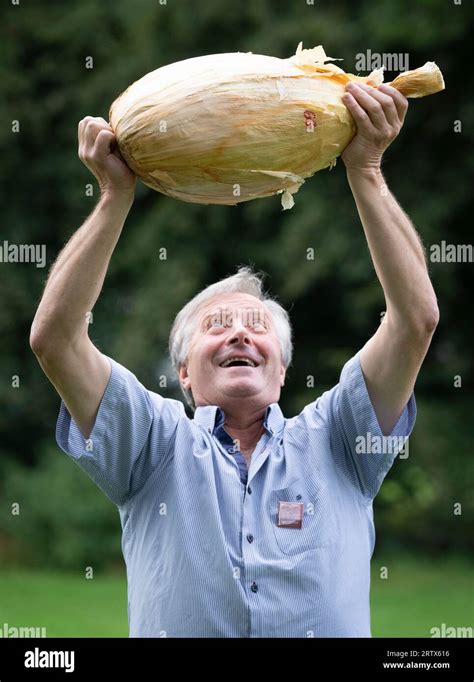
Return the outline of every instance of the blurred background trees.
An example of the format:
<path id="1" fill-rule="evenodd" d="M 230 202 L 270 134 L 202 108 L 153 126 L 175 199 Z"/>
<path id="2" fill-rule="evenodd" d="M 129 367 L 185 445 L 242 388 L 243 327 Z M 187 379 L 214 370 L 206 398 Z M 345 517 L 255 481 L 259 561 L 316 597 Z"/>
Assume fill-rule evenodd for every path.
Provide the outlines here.
<path id="1" fill-rule="evenodd" d="M 160 66 L 202 54 L 245 51 L 287 58 L 293 54 L 300 40 L 307 49 L 321 43 L 346 71 L 356 73 L 357 55 L 369 49 L 374 53 L 408 53 L 410 69 L 435 60 L 445 74 L 446 91 L 423 100 L 412 100 L 403 132 L 386 154 L 384 172 L 389 186 L 417 227 L 428 251 L 433 243 L 471 243 L 474 109 L 470 82 L 473 6 L 443 0 L 311 3 L 303 1 L 252 0 L 247 2 L 130 0 L 65 2 L 4 3 L 1 70 L 2 242 L 46 244 L 48 265 L 0 263 L 0 555 L 4 562 L 72 568 L 90 561 L 105 567 L 121 560 L 118 512 L 55 444 L 54 433 L 60 401 L 29 348 L 29 331 L 49 269 L 63 245 L 91 212 L 99 197 L 96 183 L 77 157 L 77 122 L 87 115 L 107 117 L 112 100 L 137 78 Z M 182 396 L 167 359 L 167 340 L 175 314 L 202 287 L 233 272 L 240 263 L 250 264 L 268 273 L 267 286 L 289 310 L 295 330 L 295 356 L 280 403 L 288 418 L 337 382 L 342 365 L 376 331 L 384 305 L 341 160 L 335 169 L 318 173 L 295 194 L 295 208 L 283 213 L 278 196 L 229 207 L 203 206 L 175 201 L 138 184 L 137 197 L 118 245 L 90 326 L 90 337 L 101 350 L 129 368 L 150 389 L 179 400 Z M 465 551 L 473 548 L 473 446 L 472 263 L 429 263 L 430 271 L 439 300 L 441 321 L 417 384 L 418 421 L 410 443 L 410 457 L 395 462 L 375 504 L 378 543 L 402 543 L 404 548 Z M 19 518 L 10 512 L 15 501 L 22 507 Z M 19 120 L 20 131 L 13 134 L 11 121 Z M 88 183 L 94 183 L 93 197 L 86 194 Z M 315 388 L 307 388 L 308 376 L 314 377 Z M 19 387 L 11 386 L 14 375 L 19 375 Z M 93 68 L 86 68 L 86 58 L 93 57 Z M 308 248 L 314 249 L 314 260 L 307 259 Z M 168 386 L 158 387 L 163 374 Z M 453 513 L 458 502 L 463 514 Z M 168 258 L 159 258 L 164 247 Z M 386 81 L 397 75 L 388 71 Z"/>

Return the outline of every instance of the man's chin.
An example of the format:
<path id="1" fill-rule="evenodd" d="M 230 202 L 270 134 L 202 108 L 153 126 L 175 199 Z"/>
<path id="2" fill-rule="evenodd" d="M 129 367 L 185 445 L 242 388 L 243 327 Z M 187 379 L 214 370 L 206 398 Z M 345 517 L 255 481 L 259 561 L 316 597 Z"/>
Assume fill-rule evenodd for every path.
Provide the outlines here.
<path id="1" fill-rule="evenodd" d="M 259 387 L 252 382 L 247 380 L 240 379 L 229 383 L 222 387 L 221 393 L 228 397 L 249 397 L 255 395 L 259 393 Z"/>

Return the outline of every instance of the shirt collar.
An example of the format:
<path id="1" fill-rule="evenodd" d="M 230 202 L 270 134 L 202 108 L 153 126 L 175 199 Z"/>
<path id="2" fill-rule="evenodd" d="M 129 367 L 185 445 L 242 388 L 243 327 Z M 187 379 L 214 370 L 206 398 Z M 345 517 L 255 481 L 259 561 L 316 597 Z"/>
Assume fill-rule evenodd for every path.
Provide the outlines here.
<path id="1" fill-rule="evenodd" d="M 208 432 L 213 433 L 215 429 L 219 424 L 223 424 L 225 419 L 225 413 L 219 406 L 213 405 L 207 405 L 205 406 L 199 406 L 195 409 L 194 416 L 194 421 L 208 430 Z M 275 402 L 269 405 L 266 409 L 263 422 L 265 429 L 272 435 L 277 435 L 282 431 L 284 424 L 284 417 L 278 403 Z"/>

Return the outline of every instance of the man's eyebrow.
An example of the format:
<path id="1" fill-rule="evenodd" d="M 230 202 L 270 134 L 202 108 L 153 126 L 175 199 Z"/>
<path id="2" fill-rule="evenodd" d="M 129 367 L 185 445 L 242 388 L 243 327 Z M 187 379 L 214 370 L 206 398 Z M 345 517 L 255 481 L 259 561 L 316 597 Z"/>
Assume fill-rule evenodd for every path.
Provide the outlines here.
<path id="1" fill-rule="evenodd" d="M 226 320 L 230 317 L 232 317 L 232 312 L 225 308 L 218 308 L 213 310 L 208 313 L 203 317 L 201 325 L 204 326 L 208 320 L 213 319 L 220 319 L 225 318 Z"/>
<path id="2" fill-rule="evenodd" d="M 246 315 L 250 314 L 258 319 L 263 319 L 267 324 L 271 324 L 271 317 L 267 310 L 250 306 L 242 309 Z M 222 316 L 224 315 L 226 319 L 233 317 L 233 311 L 226 308 L 218 308 L 210 312 L 205 315 L 202 320 L 201 326 L 204 326 L 207 322 L 209 320 L 218 316 Z"/>
<path id="3" fill-rule="evenodd" d="M 201 324 L 202 328 L 207 322 L 207 321 L 213 318 L 217 315 L 222 314 L 222 310 L 216 310 L 206 314 L 203 318 Z"/>
<path id="4" fill-rule="evenodd" d="M 208 313 L 204 316 L 203 321 L 205 321 L 210 318 L 214 317 L 219 314 L 222 314 L 222 309 L 217 309 Z"/>

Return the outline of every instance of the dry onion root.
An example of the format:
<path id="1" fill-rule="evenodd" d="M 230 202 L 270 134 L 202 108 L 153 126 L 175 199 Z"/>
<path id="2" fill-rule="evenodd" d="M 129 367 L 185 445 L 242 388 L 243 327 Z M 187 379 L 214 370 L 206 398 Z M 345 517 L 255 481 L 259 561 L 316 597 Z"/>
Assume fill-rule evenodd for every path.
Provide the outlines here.
<path id="1" fill-rule="evenodd" d="M 294 56 L 286 59 L 248 53 L 228 53 L 192 58 L 159 68 L 134 83 L 113 102 L 109 115 L 121 155 L 129 166 L 146 185 L 171 197 L 194 203 L 231 205 L 281 192 L 283 209 L 294 206 L 293 196 L 306 179 L 321 169 L 332 166 L 356 133 L 355 122 L 342 100 L 346 83 L 352 79 L 376 87 L 383 82 L 383 69 L 377 69 L 366 77 L 355 76 L 330 63 L 322 47 L 303 49 L 300 43 Z M 422 97 L 445 89 L 442 74 L 434 62 L 427 62 L 423 67 L 400 74 L 391 84 L 407 97 Z"/>

